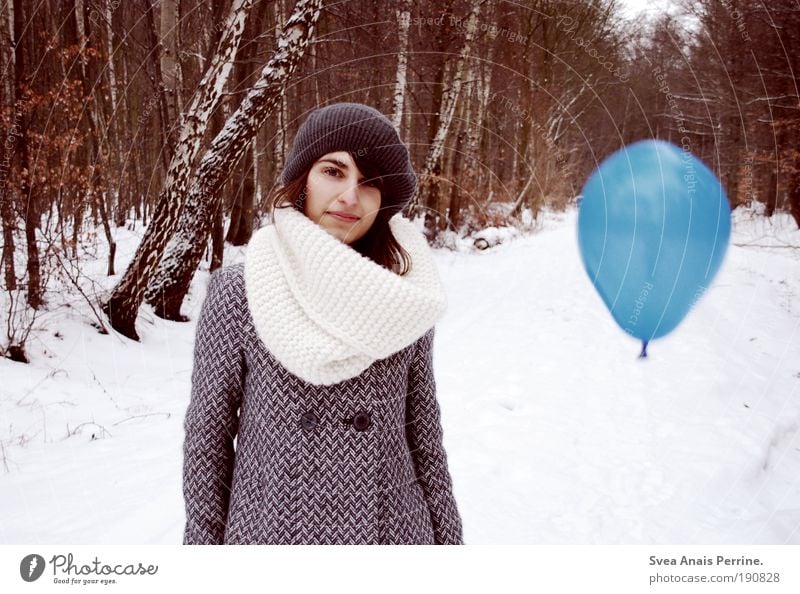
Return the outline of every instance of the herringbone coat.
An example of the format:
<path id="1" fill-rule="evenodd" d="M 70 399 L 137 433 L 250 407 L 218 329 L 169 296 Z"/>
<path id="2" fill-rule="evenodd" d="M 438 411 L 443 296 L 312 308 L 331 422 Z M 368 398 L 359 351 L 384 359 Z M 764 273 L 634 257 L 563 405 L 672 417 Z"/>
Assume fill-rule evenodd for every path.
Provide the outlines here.
<path id="1" fill-rule="evenodd" d="M 359 376 L 328 386 L 315 386 L 290 373 L 271 355 L 257 334 L 247 304 L 243 267 L 240 263 L 213 272 L 197 326 L 190 402 L 185 419 L 183 486 L 186 516 L 183 544 L 462 544 L 462 524 L 453 493 L 442 436 L 432 365 L 433 328 L 408 347 L 371 365 Z M 361 412 L 361 423 L 352 421 Z"/>

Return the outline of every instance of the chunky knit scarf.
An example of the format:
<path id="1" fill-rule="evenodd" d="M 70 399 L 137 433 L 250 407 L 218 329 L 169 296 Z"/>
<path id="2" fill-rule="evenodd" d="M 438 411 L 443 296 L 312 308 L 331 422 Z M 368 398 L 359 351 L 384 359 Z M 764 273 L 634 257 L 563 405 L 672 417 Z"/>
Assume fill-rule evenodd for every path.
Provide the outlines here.
<path id="1" fill-rule="evenodd" d="M 277 208 L 275 212 L 275 224 L 260 228 L 250 240 L 245 257 L 245 280 L 248 304 L 258 335 L 275 358 L 289 371 L 312 384 L 329 385 L 357 376 L 376 360 L 387 357 L 411 344 L 433 326 L 447 308 L 447 300 L 427 242 L 417 228 L 399 213 L 389 220 L 391 232 L 412 258 L 411 270 L 405 275 L 399 276 L 362 255 L 293 208 Z"/>

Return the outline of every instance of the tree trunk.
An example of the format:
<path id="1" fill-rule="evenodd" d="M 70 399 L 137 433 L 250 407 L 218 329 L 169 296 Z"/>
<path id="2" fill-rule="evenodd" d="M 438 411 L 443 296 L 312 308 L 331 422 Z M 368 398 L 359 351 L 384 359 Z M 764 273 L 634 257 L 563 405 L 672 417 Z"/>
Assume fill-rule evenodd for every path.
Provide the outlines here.
<path id="1" fill-rule="evenodd" d="M 164 103 L 167 119 L 167 128 L 170 129 L 177 122 L 182 109 L 180 92 L 181 88 L 181 78 L 180 62 L 178 58 L 179 46 L 179 24 L 180 0 L 160 0 L 160 59 L 161 81 L 163 88 Z M 174 138 L 170 137 L 170 147 L 174 142 Z"/>
<path id="2" fill-rule="evenodd" d="M 459 111 L 460 109 L 459 128 L 451 155 L 450 171 L 449 178 L 450 183 L 449 192 L 449 202 L 445 219 L 440 228 L 449 229 L 456 232 L 459 221 L 460 200 L 462 188 L 460 182 L 463 171 L 462 170 L 463 157 L 467 141 L 467 127 L 468 123 L 464 121 L 465 111 L 471 99 L 464 99 L 460 102 Z"/>
<path id="3" fill-rule="evenodd" d="M 788 188 L 787 189 L 789 205 L 789 212 L 800 229 L 800 163 L 797 158 L 795 158 L 794 169 L 787 177 Z"/>
<path id="4" fill-rule="evenodd" d="M 42 306 L 42 292 L 39 253 L 36 235 L 39 223 L 38 214 L 39 204 L 30 184 L 30 168 L 28 150 L 28 115 L 25 108 L 20 103 L 26 99 L 22 90 L 26 83 L 25 79 L 27 64 L 25 59 L 27 40 L 23 41 L 23 35 L 28 25 L 22 6 L 22 0 L 14 0 L 13 10 L 15 43 L 14 50 L 14 70 L 15 92 L 18 108 L 17 115 L 19 120 L 18 135 L 20 169 L 28 173 L 21 177 L 20 192 L 23 198 L 25 211 L 24 222 L 27 259 L 27 280 L 28 284 L 27 303 L 33 310 Z"/>
<path id="5" fill-rule="evenodd" d="M 470 190 L 475 197 L 482 193 L 485 186 L 484 180 L 487 175 L 491 178 L 491 172 L 485 175 L 484 166 L 479 167 L 478 156 L 489 155 L 488 151 L 481 151 L 482 146 L 485 149 L 491 135 L 484 133 L 484 123 L 487 119 L 489 99 L 492 85 L 493 62 L 495 45 L 491 44 L 482 66 L 485 71 L 477 80 L 479 101 L 478 115 L 474 124 L 467 151 L 466 161 L 469 168 L 471 185 Z"/>
<path id="6" fill-rule="evenodd" d="M 212 249 L 210 271 L 211 273 L 223 265 L 224 239 L 223 203 L 220 201 L 216 212 L 214 215 L 214 220 L 212 232 Z"/>
<path id="7" fill-rule="evenodd" d="M 28 285 L 27 303 L 33 309 L 39 309 L 43 303 L 42 298 L 42 292 L 39 253 L 37 242 L 36 231 L 38 228 L 39 217 L 37 200 L 29 191 L 27 194 L 27 206 L 24 219 L 27 254 L 27 263 Z M 27 148 L 23 142 L 21 151 L 27 152 Z M 23 160 L 23 162 L 27 162 L 27 153 Z"/>
<path id="8" fill-rule="evenodd" d="M 453 231 L 457 232 L 462 220 L 461 214 L 462 194 L 469 192 L 469 188 L 473 173 L 471 170 L 474 166 L 474 159 L 469 155 L 473 142 L 472 137 L 474 132 L 472 118 L 473 92 L 476 96 L 475 87 L 471 85 L 469 95 L 462 101 L 461 112 L 461 128 L 458 135 L 453 160 L 453 171 L 447 222 L 448 228 Z M 463 163 L 465 167 L 461 168 Z"/>
<path id="9" fill-rule="evenodd" d="M 227 174 L 239 159 L 247 144 L 279 103 L 288 83 L 313 38 L 315 26 L 321 10 L 322 0 L 298 0 L 292 14 L 284 27 L 274 55 L 262 70 L 260 77 L 223 129 L 214 139 L 208 152 L 203 156 L 189 194 L 188 208 L 153 281 L 148 289 L 148 302 L 152 304 L 157 314 L 168 319 L 180 319 L 180 306 L 188 290 L 195 271 L 201 258 L 219 200 L 218 191 Z"/>
<path id="10" fill-rule="evenodd" d="M 210 117 L 221 96 L 223 87 L 230 73 L 252 0 L 234 0 L 228 18 L 225 31 L 213 60 L 200 83 L 199 88 L 183 122 L 179 141 L 166 174 L 164 185 L 149 226 L 131 264 L 103 308 L 113 327 L 127 337 L 138 340 L 135 328 L 135 320 L 149 281 L 155 273 L 165 247 L 174 233 L 186 200 L 191 165 L 197 154 Z"/>
<path id="11" fill-rule="evenodd" d="M 777 206 L 777 199 L 779 190 L 778 185 L 778 176 L 777 174 L 778 164 L 774 164 L 769 179 L 769 183 L 767 189 L 767 198 L 765 206 L 765 216 L 769 218 L 774 214 Z"/>
<path id="12" fill-rule="evenodd" d="M 287 108 L 287 102 L 285 93 L 282 93 L 278 104 L 276 121 L 277 131 L 276 129 L 273 157 L 273 179 L 277 177 L 283 169 L 285 157 L 287 151 L 286 142 Z M 275 38 L 280 37 L 285 17 L 283 9 L 283 0 L 278 0 L 275 4 Z"/>
<path id="13" fill-rule="evenodd" d="M 0 109 L 6 109 L 9 115 L 8 128 L 3 127 L 6 132 L 6 137 L 0 144 L 0 217 L 2 217 L 3 239 L 2 257 L 3 267 L 3 276 L 6 290 L 13 291 L 17 289 L 15 264 L 14 259 L 15 246 L 13 233 L 16 226 L 16 215 L 11 205 L 12 197 L 8 189 L 8 182 L 13 162 L 12 158 L 17 140 L 17 113 L 15 105 L 15 82 L 13 77 L 4 75 L 2 83 Z M 0 67 L 4 73 L 14 72 L 14 33 L 13 2 L 6 2 L 6 6 L 0 6 Z"/>
<path id="14" fill-rule="evenodd" d="M 404 103 L 405 91 L 407 83 L 407 57 L 409 42 L 409 31 L 411 19 L 412 0 L 403 0 L 396 11 L 396 16 L 398 24 L 398 38 L 399 44 L 395 88 L 393 100 L 393 123 L 399 134 L 401 133 L 401 126 L 404 110 Z"/>
<path id="15" fill-rule="evenodd" d="M 126 151 L 125 158 L 121 161 L 120 172 L 119 201 L 115 215 L 115 224 L 119 227 L 124 226 L 131 206 L 133 207 L 135 220 L 139 220 L 142 216 L 141 207 L 141 195 L 138 163 L 140 158 L 140 151 Z M 137 121 L 138 107 L 138 101 L 131 101 L 130 93 L 122 93 L 123 106 L 122 122 L 121 126 L 124 130 L 124 140 L 126 148 L 132 146 L 132 132 Z M 129 79 L 127 67 L 127 62 L 123 57 L 121 72 L 122 77 L 121 88 L 129 88 Z"/>
<path id="16" fill-rule="evenodd" d="M 246 151 L 241 161 L 241 181 L 231 216 L 231 224 L 228 234 L 228 240 L 232 245 L 239 246 L 247 244 L 252 234 L 253 226 L 255 195 L 256 191 L 254 173 L 256 165 L 255 161 L 254 138 L 252 142 L 248 143 Z"/>

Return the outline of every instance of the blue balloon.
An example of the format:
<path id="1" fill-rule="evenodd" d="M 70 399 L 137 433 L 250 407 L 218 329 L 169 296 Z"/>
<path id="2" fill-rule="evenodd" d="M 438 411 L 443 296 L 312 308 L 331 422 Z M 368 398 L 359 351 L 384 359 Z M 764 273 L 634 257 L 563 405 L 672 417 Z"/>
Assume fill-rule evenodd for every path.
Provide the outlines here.
<path id="1" fill-rule="evenodd" d="M 642 356 L 646 356 L 647 341 L 666 335 L 677 326 L 711 283 L 724 259 L 730 236 L 730 208 L 726 193 L 713 173 L 688 151 L 663 141 L 649 140 L 634 143 L 612 154 L 594 171 L 583 188 L 578 220 L 578 240 L 583 263 L 589 277 L 617 323 L 627 333 L 643 340 Z"/>

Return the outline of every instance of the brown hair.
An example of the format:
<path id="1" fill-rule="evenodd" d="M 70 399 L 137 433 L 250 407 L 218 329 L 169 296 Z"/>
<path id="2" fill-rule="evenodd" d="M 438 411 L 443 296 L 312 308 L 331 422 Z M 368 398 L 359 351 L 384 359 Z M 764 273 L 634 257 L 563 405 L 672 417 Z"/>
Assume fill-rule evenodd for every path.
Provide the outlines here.
<path id="1" fill-rule="evenodd" d="M 389 219 L 396 213 L 381 207 L 371 227 L 364 236 L 350 245 L 354 249 L 364 256 L 400 276 L 404 275 L 409 271 L 412 264 L 410 256 L 393 235 L 389 225 Z M 310 167 L 294 180 L 283 186 L 279 186 L 271 191 L 266 200 L 266 208 L 269 215 L 270 221 L 274 223 L 274 209 L 279 208 L 294 208 L 303 214 L 303 206 L 298 199 L 306 185 Z M 376 182 L 381 191 L 381 204 L 389 202 L 378 171 L 367 163 L 358 165 L 366 178 Z"/>

